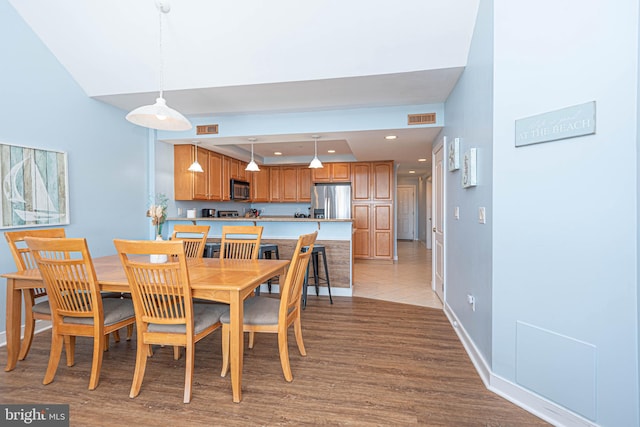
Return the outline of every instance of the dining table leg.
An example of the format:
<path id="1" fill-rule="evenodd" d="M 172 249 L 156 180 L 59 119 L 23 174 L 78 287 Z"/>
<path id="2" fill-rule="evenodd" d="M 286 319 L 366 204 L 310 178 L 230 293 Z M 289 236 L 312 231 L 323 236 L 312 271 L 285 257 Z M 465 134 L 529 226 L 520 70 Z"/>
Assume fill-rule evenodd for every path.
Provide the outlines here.
<path id="1" fill-rule="evenodd" d="M 6 327 L 7 353 L 7 363 L 5 369 L 7 372 L 14 369 L 17 363 L 20 345 L 21 306 L 22 304 L 22 289 L 16 288 L 14 279 L 6 278 L 6 285 L 7 290 L 6 299 Z"/>
<path id="2" fill-rule="evenodd" d="M 244 345 L 243 328 L 243 300 L 238 291 L 232 291 L 230 297 L 230 362 L 233 402 L 238 403 L 242 400 L 242 378 Z"/>

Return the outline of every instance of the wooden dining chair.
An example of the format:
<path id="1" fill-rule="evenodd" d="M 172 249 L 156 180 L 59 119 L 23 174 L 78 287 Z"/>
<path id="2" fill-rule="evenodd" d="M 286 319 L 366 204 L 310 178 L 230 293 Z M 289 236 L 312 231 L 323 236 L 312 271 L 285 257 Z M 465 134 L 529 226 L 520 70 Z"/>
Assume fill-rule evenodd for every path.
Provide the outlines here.
<path id="1" fill-rule="evenodd" d="M 171 240 L 180 240 L 184 243 L 185 249 L 185 254 L 187 258 L 199 258 L 203 257 L 204 253 L 210 226 L 196 225 L 185 225 L 175 224 L 173 230 Z"/>
<path id="2" fill-rule="evenodd" d="M 220 315 L 229 309 L 226 304 L 196 304 L 192 303 L 191 288 L 184 244 L 179 241 L 129 241 L 115 239 L 114 243 L 125 271 L 131 289 L 137 320 L 137 339 L 136 362 L 130 395 L 132 399 L 139 394 L 152 344 L 186 347 L 184 403 L 189 403 L 191 399 L 195 349 L 195 344 L 221 326 Z M 151 254 L 168 255 L 168 261 L 164 263 L 151 263 L 149 256 L 139 257 Z"/>
<path id="3" fill-rule="evenodd" d="M 301 327 L 301 292 L 309 261 L 317 235 L 317 231 L 313 233 L 300 236 L 295 247 L 292 259 L 287 271 L 284 283 L 280 290 L 280 299 L 270 297 L 256 296 L 244 301 L 244 332 L 277 334 L 280 359 L 281 365 L 285 379 L 289 382 L 293 380 L 289 359 L 287 334 L 289 326 L 294 325 L 294 331 L 297 345 L 301 355 L 305 356 L 306 352 L 303 341 Z M 226 376 L 229 367 L 230 315 L 226 311 L 221 317 L 222 327 L 222 347 L 223 363 L 221 376 Z M 253 348 L 253 344 L 250 339 L 249 347 Z"/>
<path id="4" fill-rule="evenodd" d="M 263 231 L 263 226 L 222 226 L 222 232 L 220 258 L 243 259 L 258 259 L 261 238 Z"/>
<path id="5" fill-rule="evenodd" d="M 32 343 L 35 327 L 35 320 L 42 320 L 51 321 L 51 311 L 45 287 L 23 291 L 25 311 L 25 324 L 24 337 L 21 344 L 18 359 L 23 361 L 28 354 Z M 5 232 L 4 234 L 17 269 L 17 271 L 21 271 L 38 268 L 27 246 L 24 240 L 25 237 L 60 238 L 66 237 L 65 228 L 52 228 L 48 229 L 22 230 Z M 103 293 L 103 298 L 108 297 L 120 297 L 120 293 Z M 130 340 L 133 331 L 133 327 L 128 327 L 127 332 L 127 340 Z M 113 334 L 115 342 L 120 341 L 119 332 L 116 329 Z M 108 349 L 108 339 L 105 342 L 105 350 Z"/>
<path id="6" fill-rule="evenodd" d="M 25 241 L 37 264 L 46 287 L 51 309 L 52 325 L 52 340 L 48 365 L 43 384 L 50 384 L 55 376 L 61 355 L 63 340 L 66 346 L 67 366 L 74 366 L 75 336 L 93 337 L 93 359 L 89 384 L 89 390 L 95 389 L 98 385 L 106 339 L 108 334 L 128 325 L 135 323 L 135 314 L 131 300 L 116 298 L 102 298 L 99 285 L 85 238 L 47 238 L 25 237 Z"/>
<path id="7" fill-rule="evenodd" d="M 35 320 L 51 320 L 51 312 L 49 303 L 46 299 L 46 287 L 23 290 L 25 313 L 25 322 L 24 337 L 21 344 L 18 359 L 24 361 L 29 351 L 32 343 L 35 327 Z M 27 236 L 54 238 L 65 238 L 65 228 L 53 228 L 51 229 L 24 230 L 5 232 L 4 234 L 6 239 L 15 264 L 18 272 L 30 269 L 36 269 L 37 265 L 23 239 Z"/>

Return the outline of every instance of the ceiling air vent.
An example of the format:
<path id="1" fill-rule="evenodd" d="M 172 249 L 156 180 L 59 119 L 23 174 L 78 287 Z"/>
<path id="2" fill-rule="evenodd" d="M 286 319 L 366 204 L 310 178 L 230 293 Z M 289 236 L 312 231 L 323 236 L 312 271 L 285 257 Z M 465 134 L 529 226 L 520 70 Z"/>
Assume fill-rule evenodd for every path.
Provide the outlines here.
<path id="1" fill-rule="evenodd" d="M 413 125 L 436 124 L 436 113 L 426 113 L 422 114 L 408 114 L 408 125 Z"/>
<path id="2" fill-rule="evenodd" d="M 218 134 L 218 124 L 212 124 L 210 125 L 198 125 L 197 128 L 197 135 L 216 134 Z"/>

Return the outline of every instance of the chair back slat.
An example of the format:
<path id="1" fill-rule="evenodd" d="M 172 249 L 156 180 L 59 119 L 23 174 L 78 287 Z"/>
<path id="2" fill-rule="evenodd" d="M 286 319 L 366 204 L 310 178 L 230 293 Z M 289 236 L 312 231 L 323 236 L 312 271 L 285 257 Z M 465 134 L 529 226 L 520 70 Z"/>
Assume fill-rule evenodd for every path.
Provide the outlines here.
<path id="1" fill-rule="evenodd" d="M 61 238 L 65 237 L 65 228 L 54 228 L 52 229 L 43 229 L 29 230 L 9 231 L 4 233 L 17 269 L 21 271 L 38 268 L 36 263 L 24 240 L 26 236 L 34 237 Z M 46 296 L 46 288 L 33 288 L 33 296 L 36 298 Z"/>
<path id="2" fill-rule="evenodd" d="M 307 272 L 307 268 L 318 232 L 313 233 L 300 236 L 296 245 L 283 285 L 281 289 L 280 316 L 286 316 L 296 308 L 299 309 L 304 281 Z"/>
<path id="3" fill-rule="evenodd" d="M 25 237 L 26 242 L 39 268 L 47 290 L 52 308 L 52 314 L 58 316 L 83 317 L 102 317 L 102 301 L 100 295 L 99 287 L 86 241 L 82 238 L 51 238 Z"/>
<path id="4" fill-rule="evenodd" d="M 174 226 L 171 240 L 180 240 L 184 243 L 185 249 L 185 254 L 187 258 L 201 258 L 204 254 L 205 248 L 210 226 L 194 225 L 180 225 L 178 224 Z"/>
<path id="5" fill-rule="evenodd" d="M 222 231 L 221 247 L 220 252 L 220 258 L 241 259 L 257 259 L 259 254 L 260 244 L 263 228 L 262 226 L 223 226 Z"/>
<path id="6" fill-rule="evenodd" d="M 181 240 L 169 241 L 129 241 L 116 239 L 114 242 L 127 276 L 130 285 L 137 318 L 145 323 L 164 324 L 187 324 L 187 331 L 192 330 L 193 326 L 187 319 L 192 318 L 192 306 L 191 293 L 184 244 Z M 148 256 L 141 256 L 150 254 L 169 255 L 167 263 L 151 263 Z"/>

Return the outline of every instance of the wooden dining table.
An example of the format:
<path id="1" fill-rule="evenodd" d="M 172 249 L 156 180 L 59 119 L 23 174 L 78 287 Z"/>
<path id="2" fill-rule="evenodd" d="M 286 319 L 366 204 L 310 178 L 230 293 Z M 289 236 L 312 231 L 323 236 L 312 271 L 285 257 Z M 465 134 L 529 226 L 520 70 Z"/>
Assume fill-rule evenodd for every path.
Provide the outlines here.
<path id="1" fill-rule="evenodd" d="M 230 359 L 233 402 L 240 402 L 242 398 L 241 392 L 244 344 L 243 329 L 243 301 L 262 283 L 275 276 L 284 274 L 290 261 L 273 259 L 242 260 L 210 258 L 189 259 L 188 266 L 193 297 L 230 304 Z M 6 280 L 7 291 L 6 332 L 8 356 L 5 371 L 11 371 L 16 367 L 20 346 L 22 291 L 44 286 L 39 270 L 33 269 L 20 272 L 1 274 Z M 118 255 L 92 258 L 101 291 L 130 292 L 126 275 Z"/>

